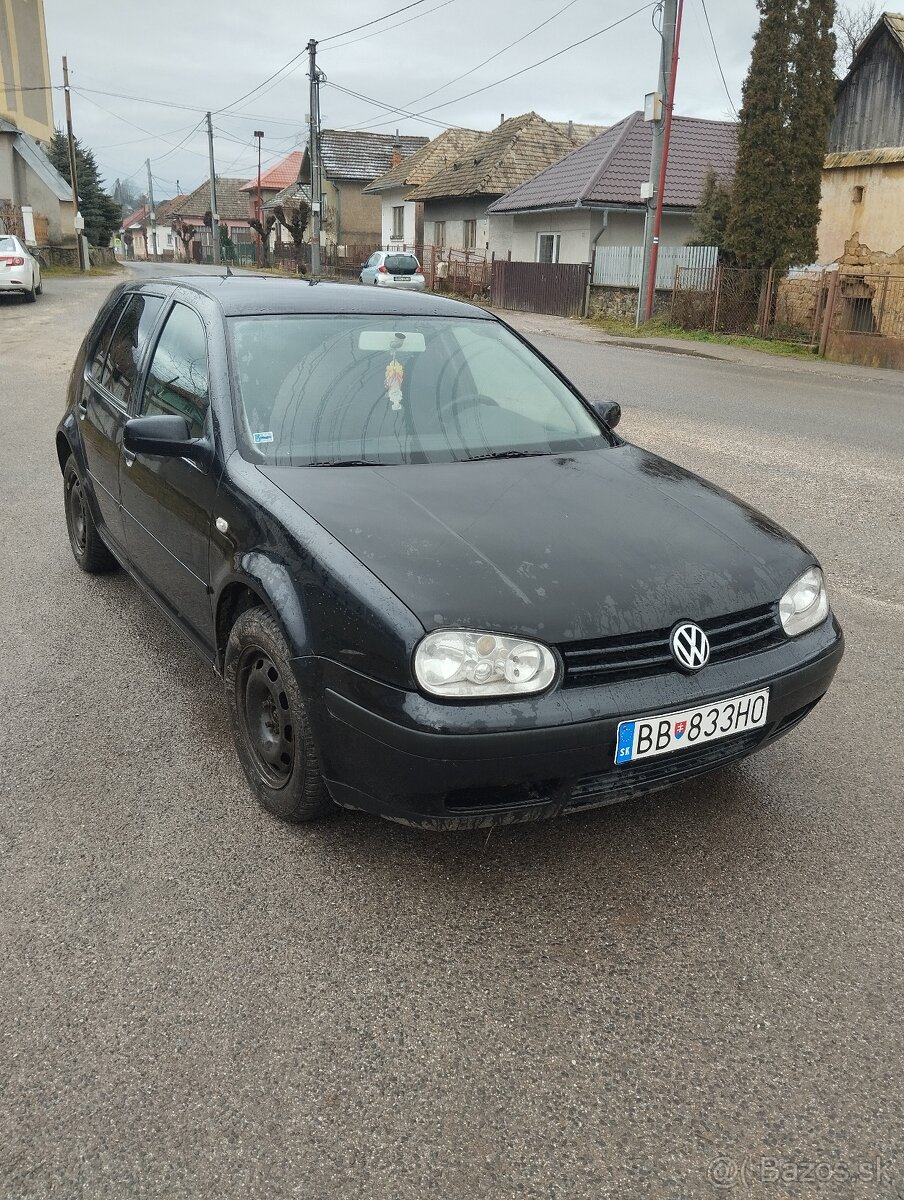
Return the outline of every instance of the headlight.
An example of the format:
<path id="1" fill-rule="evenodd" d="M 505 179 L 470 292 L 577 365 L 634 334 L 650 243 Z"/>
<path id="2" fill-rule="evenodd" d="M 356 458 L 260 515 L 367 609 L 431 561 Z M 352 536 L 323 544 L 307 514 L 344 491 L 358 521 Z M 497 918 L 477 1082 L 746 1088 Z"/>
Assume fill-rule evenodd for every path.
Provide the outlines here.
<path id="1" fill-rule="evenodd" d="M 414 668 L 417 681 L 425 691 L 437 696 L 455 698 L 477 698 L 526 694 L 542 691 L 552 683 L 556 675 L 556 659 L 547 647 L 529 640 L 484 632 L 440 630 L 429 634 L 420 642 L 415 653 Z"/>
<path id="2" fill-rule="evenodd" d="M 829 614 L 829 603 L 822 571 L 816 566 L 807 571 L 795 581 L 780 600 L 779 609 L 780 617 L 784 630 L 788 636 L 798 636 L 822 622 Z"/>

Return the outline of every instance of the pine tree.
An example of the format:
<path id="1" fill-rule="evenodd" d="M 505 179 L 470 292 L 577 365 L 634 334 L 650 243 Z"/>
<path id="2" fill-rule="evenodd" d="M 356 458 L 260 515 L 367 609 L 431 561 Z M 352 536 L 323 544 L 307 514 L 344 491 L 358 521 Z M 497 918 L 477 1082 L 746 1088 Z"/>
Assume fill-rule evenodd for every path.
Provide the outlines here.
<path id="1" fill-rule="evenodd" d="M 700 201 L 692 219 L 693 233 L 687 244 L 695 246 L 718 246 L 723 252 L 719 257 L 724 263 L 729 256 L 725 248 L 726 231 L 731 207 L 731 185 L 721 182 L 714 170 L 710 169 L 705 179 Z"/>
<path id="2" fill-rule="evenodd" d="M 725 243 L 743 266 L 786 268 L 793 264 L 814 260 L 822 166 L 834 98 L 834 80 L 831 68 L 835 44 L 832 28 L 835 0 L 757 0 L 761 19 L 743 92 L 736 171 Z"/>
<path id="3" fill-rule="evenodd" d="M 79 208 L 85 223 L 84 232 L 91 245 L 105 247 L 109 245 L 112 235 L 119 227 L 122 217 L 121 208 L 105 191 L 92 151 L 83 147 L 77 138 L 75 144 Z M 48 156 L 53 165 L 67 181 L 71 184 L 68 144 L 67 139 L 58 128 L 53 135 Z"/>

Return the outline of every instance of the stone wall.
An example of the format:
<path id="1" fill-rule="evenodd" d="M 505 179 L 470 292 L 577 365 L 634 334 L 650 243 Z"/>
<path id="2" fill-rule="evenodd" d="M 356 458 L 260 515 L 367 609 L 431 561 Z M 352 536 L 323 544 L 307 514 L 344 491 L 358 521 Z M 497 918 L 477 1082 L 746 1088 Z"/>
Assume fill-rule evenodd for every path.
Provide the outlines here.
<path id="1" fill-rule="evenodd" d="M 638 288 L 593 285 L 590 289 L 589 316 L 635 321 L 638 299 Z M 655 292 L 652 316 L 668 320 L 670 314 L 672 294 L 670 290 L 659 289 Z"/>

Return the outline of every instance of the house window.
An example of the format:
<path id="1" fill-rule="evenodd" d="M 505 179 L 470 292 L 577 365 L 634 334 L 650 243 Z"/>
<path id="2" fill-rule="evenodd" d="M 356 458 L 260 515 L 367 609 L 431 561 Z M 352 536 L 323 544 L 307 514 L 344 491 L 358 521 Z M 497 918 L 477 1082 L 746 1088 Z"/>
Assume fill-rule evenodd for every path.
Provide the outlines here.
<path id="1" fill-rule="evenodd" d="M 399 240 L 404 239 L 404 205 L 392 207 L 392 239 Z"/>
<path id="2" fill-rule="evenodd" d="M 537 244 L 536 261 L 542 263 L 558 263 L 559 257 L 560 233 L 539 233 L 537 237 Z"/>
<path id="3" fill-rule="evenodd" d="M 859 185 L 852 188 L 852 200 L 854 204 L 858 204 L 862 203 L 864 194 L 864 186 Z"/>
<path id="4" fill-rule="evenodd" d="M 438 247 L 445 247 L 446 243 L 446 221 L 436 221 L 434 224 L 434 233 L 433 244 Z"/>
<path id="5" fill-rule="evenodd" d="M 476 230 L 477 224 L 476 219 L 463 221 L 463 248 L 468 250 L 476 248 Z"/>

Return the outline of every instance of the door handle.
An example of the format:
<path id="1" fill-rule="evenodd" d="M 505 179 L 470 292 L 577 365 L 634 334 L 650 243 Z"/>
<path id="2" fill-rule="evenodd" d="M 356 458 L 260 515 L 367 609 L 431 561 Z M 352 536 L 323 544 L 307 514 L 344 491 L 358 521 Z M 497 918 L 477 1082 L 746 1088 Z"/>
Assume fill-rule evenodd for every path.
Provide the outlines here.
<path id="1" fill-rule="evenodd" d="M 78 415 L 80 420 L 84 420 L 87 414 L 88 403 L 86 398 L 82 397 L 77 404 Z"/>
<path id="2" fill-rule="evenodd" d="M 132 466 L 136 457 L 135 453 L 129 451 L 123 446 L 123 457 L 127 468 Z"/>

